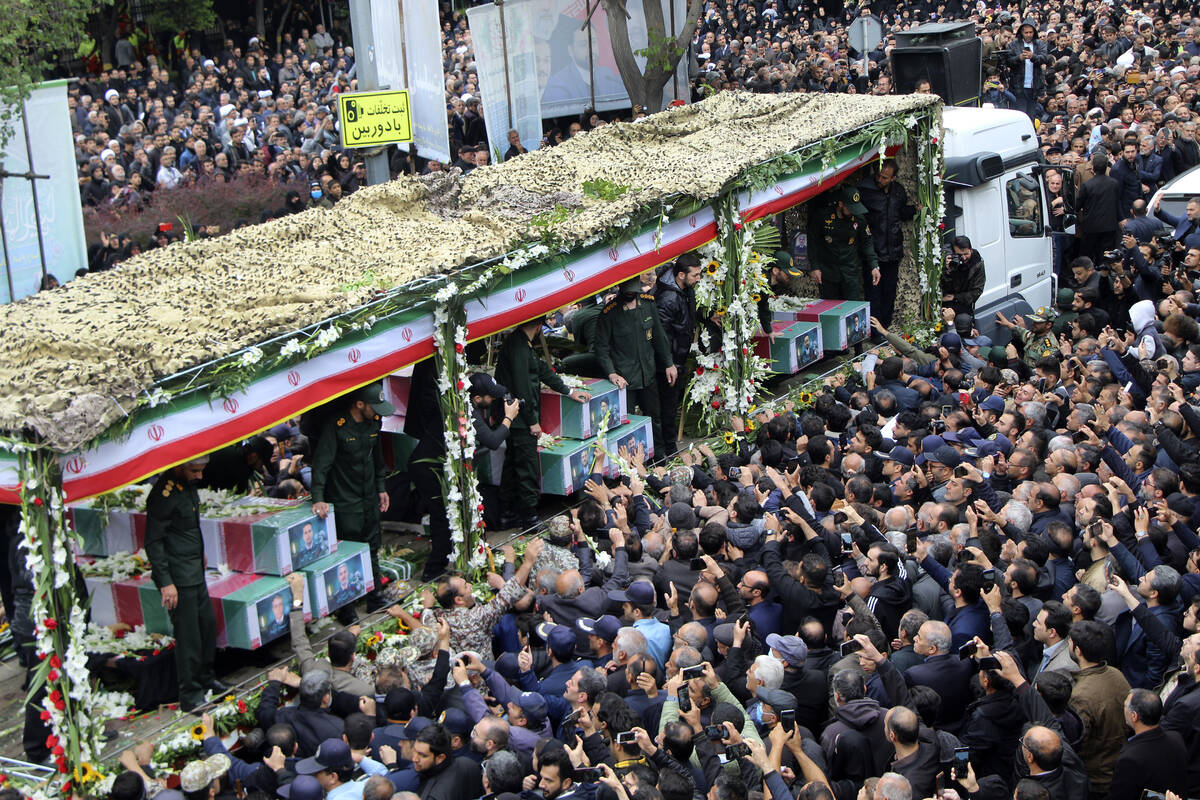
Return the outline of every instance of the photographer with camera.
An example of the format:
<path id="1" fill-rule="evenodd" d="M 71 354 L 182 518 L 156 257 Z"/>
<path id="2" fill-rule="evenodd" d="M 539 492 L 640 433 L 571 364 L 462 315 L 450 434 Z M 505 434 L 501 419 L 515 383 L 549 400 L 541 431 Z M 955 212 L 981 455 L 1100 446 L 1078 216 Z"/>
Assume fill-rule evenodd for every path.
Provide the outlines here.
<path id="1" fill-rule="evenodd" d="M 953 238 L 951 250 L 946 257 L 946 268 L 943 272 L 941 279 L 942 302 L 944 307 L 952 308 L 956 315 L 963 314 L 974 315 L 975 305 L 983 291 L 986 280 L 985 268 L 982 259 L 977 251 L 973 250 L 970 239 L 964 235 Z"/>

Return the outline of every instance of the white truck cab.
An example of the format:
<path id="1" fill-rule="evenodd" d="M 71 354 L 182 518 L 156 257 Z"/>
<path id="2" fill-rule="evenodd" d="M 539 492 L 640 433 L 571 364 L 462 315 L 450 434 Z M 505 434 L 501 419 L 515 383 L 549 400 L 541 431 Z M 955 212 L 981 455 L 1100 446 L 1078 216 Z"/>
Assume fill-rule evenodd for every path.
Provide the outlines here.
<path id="1" fill-rule="evenodd" d="M 1008 342 L 1008 330 L 995 325 L 996 312 L 1002 312 L 1009 318 L 1052 303 L 1054 294 L 1053 243 L 1039 142 L 1031 120 L 1023 112 L 1002 109 L 945 107 L 943 111 L 946 209 L 946 244 L 955 236 L 967 236 L 984 261 L 987 280 L 975 312 L 978 329 L 998 343 Z M 1069 170 L 1064 173 L 1063 183 L 1073 196 L 1073 183 Z M 1075 204 L 1070 196 L 1068 209 Z"/>

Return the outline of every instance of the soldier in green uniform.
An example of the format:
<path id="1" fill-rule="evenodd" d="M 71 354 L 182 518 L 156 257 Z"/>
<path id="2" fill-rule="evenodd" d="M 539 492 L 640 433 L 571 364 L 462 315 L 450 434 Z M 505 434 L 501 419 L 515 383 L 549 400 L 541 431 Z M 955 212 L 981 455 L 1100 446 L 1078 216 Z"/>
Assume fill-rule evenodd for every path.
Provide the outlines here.
<path id="1" fill-rule="evenodd" d="M 584 301 L 579 308 L 569 313 L 566 318 L 566 328 L 574 343 L 583 350 L 566 357 L 562 360 L 562 368 L 568 374 L 586 377 L 601 378 L 605 377 L 592 350 L 592 343 L 595 338 L 597 325 L 605 303 L 616 293 L 606 295 L 603 302 L 593 302 L 594 298 Z"/>
<path id="2" fill-rule="evenodd" d="M 385 469 L 380 441 L 381 417 L 395 413 L 395 408 L 384 400 L 382 383 L 374 383 L 351 393 L 344 414 L 329 417 L 316 444 L 311 469 L 311 493 L 314 511 L 320 518 L 326 518 L 332 502 L 336 510 L 336 529 L 339 539 L 369 544 L 373 575 L 378 576 L 378 552 L 381 542 L 380 515 L 389 508 L 389 497 L 385 489 Z M 377 588 L 367 598 L 368 611 L 373 611 L 385 605 Z M 339 609 L 338 618 L 344 624 L 352 623 L 355 615 L 352 605 Z"/>
<path id="3" fill-rule="evenodd" d="M 629 408 L 637 407 L 641 413 L 651 419 L 654 442 L 660 449 L 664 446 L 656 374 L 662 372 L 672 387 L 678 378 L 677 368 L 673 362 L 667 337 L 658 315 L 653 295 L 643 293 L 640 280 L 635 278 L 621 284 L 618 297 L 605 305 L 598 323 L 594 345 L 596 355 L 609 381 L 626 390 Z"/>
<path id="4" fill-rule="evenodd" d="M 257 435 L 243 443 L 236 443 L 213 453 L 205 470 L 201 486 L 208 489 L 226 490 L 242 493 L 250 493 L 257 487 L 262 486 L 271 462 L 274 447 L 265 436 Z"/>
<path id="5" fill-rule="evenodd" d="M 505 507 L 506 526 L 514 524 L 526 529 L 537 524 L 537 509 L 540 496 L 540 470 L 537 449 L 537 438 L 542 432 L 540 424 L 540 394 L 542 384 L 579 402 L 588 402 L 592 395 L 582 390 L 572 391 L 534 349 L 534 339 L 539 335 L 544 317 L 537 317 L 517 327 L 504 338 L 498 358 L 494 380 L 507 388 L 509 393 L 520 402 L 519 412 L 511 424 L 503 467 L 500 494 Z"/>
<path id="6" fill-rule="evenodd" d="M 1022 340 L 1024 347 L 1024 362 L 1033 368 L 1039 360 L 1048 355 L 1060 355 L 1059 344 L 1052 330 L 1053 323 L 1058 314 L 1052 307 L 1039 307 L 1032 313 L 1024 317 L 1018 315 L 1012 320 L 1008 320 L 1003 313 L 997 312 L 996 317 L 997 324 L 1009 328 L 1016 337 Z"/>
<path id="7" fill-rule="evenodd" d="M 825 204 L 814 203 L 809 213 L 808 226 L 808 253 L 811 277 L 819 286 L 820 296 L 825 299 L 864 300 L 863 275 L 869 275 L 872 285 L 878 285 L 881 276 L 873 243 L 865 217 L 867 211 L 856 188 L 843 186 L 829 193 Z"/>
<path id="8" fill-rule="evenodd" d="M 181 710 L 190 711 L 203 704 L 208 691 L 223 693 L 227 688 L 215 680 L 213 669 L 217 627 L 205 580 L 204 546 L 199 521 L 199 498 L 197 488 L 209 459 L 205 456 L 173 468 L 159 476 L 148 495 L 145 547 L 152 569 L 153 581 L 160 591 L 163 608 L 169 612 L 176 640 L 176 656 Z"/>

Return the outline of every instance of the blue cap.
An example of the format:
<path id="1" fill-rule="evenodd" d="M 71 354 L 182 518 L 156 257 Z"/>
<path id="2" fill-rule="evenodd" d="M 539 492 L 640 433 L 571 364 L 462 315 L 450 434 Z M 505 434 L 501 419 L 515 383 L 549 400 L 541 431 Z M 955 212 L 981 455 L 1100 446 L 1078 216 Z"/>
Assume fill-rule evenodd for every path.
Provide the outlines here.
<path id="1" fill-rule="evenodd" d="M 548 635 L 545 640 L 549 649 L 555 654 L 573 656 L 577 642 L 576 635 L 569 627 L 561 625 L 555 625 L 548 631 Z"/>
<path id="2" fill-rule="evenodd" d="M 639 580 L 632 582 L 625 591 L 613 591 L 608 594 L 609 599 L 621 603 L 628 602 L 638 605 L 650 605 L 655 603 L 656 593 L 653 584 L 648 581 Z"/>
<path id="3" fill-rule="evenodd" d="M 299 775 L 311 775 L 326 769 L 336 769 L 353 767 L 354 763 L 349 745 L 342 739 L 329 738 L 323 741 L 318 748 L 317 753 L 312 757 L 304 759 L 296 763 L 295 772 Z"/>
<path id="4" fill-rule="evenodd" d="M 889 453 L 880 456 L 885 460 L 895 461 L 909 467 L 914 466 L 916 460 L 914 455 L 908 447 L 902 446 L 894 446 Z"/>
<path id="5" fill-rule="evenodd" d="M 614 641 L 622 624 L 620 620 L 612 615 L 603 615 L 597 619 L 587 618 L 580 618 L 576 624 L 579 630 L 587 634 L 594 635 L 610 643 Z"/>
<path id="6" fill-rule="evenodd" d="M 546 718 L 548 712 L 546 700 L 542 695 L 536 692 L 522 692 L 515 701 L 529 720 L 533 727 L 539 727 Z"/>
<path id="7" fill-rule="evenodd" d="M 318 779 L 311 774 L 300 774 L 291 782 L 277 788 L 278 795 L 289 800 L 323 800 L 325 792 Z"/>
<path id="8" fill-rule="evenodd" d="M 1004 434 L 995 433 L 987 439 L 979 443 L 978 450 L 980 457 L 997 453 L 1002 453 L 1007 457 L 1012 451 L 1013 447 L 1011 441 Z"/>
<path id="9" fill-rule="evenodd" d="M 1005 410 L 1005 402 L 1001 397 L 994 395 L 988 395 L 979 405 L 980 409 L 1001 413 Z"/>
<path id="10" fill-rule="evenodd" d="M 921 444 L 921 454 L 916 457 L 916 464 L 924 464 L 927 460 L 927 454 L 932 454 L 940 447 L 944 446 L 945 442 L 942 437 L 935 435 L 930 435 L 923 438 Z"/>
<path id="11" fill-rule="evenodd" d="M 464 736 L 470 733 L 475 725 L 463 709 L 453 708 L 448 708 L 443 713 L 441 719 L 442 726 L 450 733 Z"/>
<path id="12" fill-rule="evenodd" d="M 932 455 L 927 458 L 928 462 L 937 463 L 950 468 L 957 467 L 963 462 L 959 452 L 949 445 L 944 445 L 936 450 Z"/>
<path id="13" fill-rule="evenodd" d="M 962 345 L 962 338 L 955 332 L 947 332 L 940 337 L 940 342 L 941 346 L 951 349 L 961 349 Z"/>

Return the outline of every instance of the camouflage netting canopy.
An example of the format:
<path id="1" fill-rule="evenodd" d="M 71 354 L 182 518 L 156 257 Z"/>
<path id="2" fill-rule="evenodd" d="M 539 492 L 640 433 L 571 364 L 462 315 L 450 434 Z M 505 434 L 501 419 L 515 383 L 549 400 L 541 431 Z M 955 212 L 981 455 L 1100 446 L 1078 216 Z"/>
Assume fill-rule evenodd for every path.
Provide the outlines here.
<path id="1" fill-rule="evenodd" d="M 634 211 L 679 193 L 707 201 L 732 184 L 749 166 L 893 115 L 921 110 L 938 103 L 937 97 L 722 93 L 698 104 L 663 112 L 638 123 L 609 125 L 556 146 L 470 173 L 400 179 L 356 192 L 331 210 L 318 209 L 237 230 L 218 238 L 178 244 L 145 253 L 108 272 L 87 275 L 64 286 L 0 308 L 0 428 L 16 432 L 29 426 L 56 449 L 68 451 L 93 441 L 130 408 L 134 399 L 165 377 L 365 305 L 378 290 L 497 257 L 539 237 L 530 219 L 559 205 L 577 209 L 554 232 L 571 245 L 618 225 Z M 630 190 L 608 202 L 583 192 L 585 181 L 606 180 Z M 361 279 L 370 272 L 375 286 Z"/>

